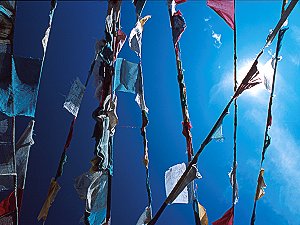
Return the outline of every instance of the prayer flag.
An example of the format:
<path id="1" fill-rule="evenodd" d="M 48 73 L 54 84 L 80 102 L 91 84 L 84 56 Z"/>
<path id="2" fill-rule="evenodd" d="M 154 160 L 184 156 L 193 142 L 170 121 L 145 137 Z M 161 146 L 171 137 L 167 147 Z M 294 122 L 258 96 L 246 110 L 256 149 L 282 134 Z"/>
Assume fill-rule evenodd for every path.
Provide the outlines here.
<path id="1" fill-rule="evenodd" d="M 234 24 L 234 0 L 207 0 L 207 5 L 215 11 L 218 15 L 222 17 L 229 26 L 233 29 L 235 29 Z"/>
<path id="2" fill-rule="evenodd" d="M 233 225 L 233 219 L 234 215 L 233 214 L 234 212 L 233 207 L 229 209 L 222 217 L 223 218 L 221 218 L 216 221 L 211 224 L 213 225 Z"/>

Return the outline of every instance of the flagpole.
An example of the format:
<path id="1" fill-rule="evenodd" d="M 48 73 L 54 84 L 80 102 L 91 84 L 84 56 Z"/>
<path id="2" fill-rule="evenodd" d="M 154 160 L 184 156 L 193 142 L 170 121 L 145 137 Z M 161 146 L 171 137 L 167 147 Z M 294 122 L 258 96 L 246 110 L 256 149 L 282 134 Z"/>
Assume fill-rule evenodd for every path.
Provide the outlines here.
<path id="1" fill-rule="evenodd" d="M 237 182 L 236 178 L 237 162 L 237 144 L 236 139 L 237 141 L 237 136 L 238 110 L 237 99 L 235 99 L 234 102 L 234 127 L 233 146 L 233 160 L 232 173 L 233 177 L 232 192 L 232 198 L 233 218 L 233 224 L 234 222 L 235 203 L 236 197 L 236 188 Z M 236 21 L 236 0 L 234 0 L 234 92 L 236 92 L 237 88 L 237 40 Z"/>
<path id="2" fill-rule="evenodd" d="M 275 60 L 274 73 L 273 71 L 272 83 L 271 92 L 269 97 L 269 101 L 267 114 L 265 130 L 264 137 L 263 147 L 261 159 L 259 172 L 256 189 L 255 196 L 255 198 L 252 212 L 250 224 L 253 225 L 255 224 L 256 215 L 256 208 L 260 186 L 260 172 L 262 168 L 265 157 L 264 156 L 266 148 L 267 148 L 265 144 L 269 136 L 268 135 L 268 131 L 271 125 L 270 123 L 272 106 L 274 93 L 275 87 L 275 81 L 277 69 L 279 51 L 280 47 L 280 37 L 279 39 L 280 34 L 280 30 L 279 30 L 277 42 L 276 47 Z M 285 10 L 286 0 L 282 0 L 281 15 L 282 16 Z"/>

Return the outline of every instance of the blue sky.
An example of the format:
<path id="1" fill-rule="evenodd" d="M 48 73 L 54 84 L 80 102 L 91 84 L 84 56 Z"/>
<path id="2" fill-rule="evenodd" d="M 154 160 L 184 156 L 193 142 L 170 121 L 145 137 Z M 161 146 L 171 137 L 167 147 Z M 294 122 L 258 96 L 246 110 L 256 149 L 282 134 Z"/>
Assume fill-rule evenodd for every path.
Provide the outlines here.
<path id="1" fill-rule="evenodd" d="M 106 2 L 102 1 L 82 2 L 59 2 L 54 18 L 41 84 L 36 114 L 35 143 L 31 152 L 20 225 L 37 224 L 36 218 L 46 195 L 51 177 L 55 175 L 56 169 L 72 117 L 62 106 L 71 84 L 77 75 L 84 82 L 93 57 L 95 41 L 103 37 Z M 299 150 L 299 106 L 300 38 L 300 8 L 298 4 L 288 21 L 290 29 L 286 33 L 281 51 L 282 59 L 278 66 L 273 112 L 273 124 L 270 131 L 272 141 L 266 155 L 265 167 L 266 194 L 258 203 L 256 225 L 299 225 L 300 203 L 296 200 L 300 198 Z M 181 124 L 182 120 L 174 52 L 167 8 L 165 1 L 148 1 L 142 15 L 153 15 L 145 26 L 143 36 L 143 66 L 146 103 L 149 109 L 149 117 L 150 123 L 147 129 L 149 143 L 150 171 L 153 199 L 153 210 L 155 213 L 165 198 L 164 181 L 164 173 L 170 166 L 187 161 L 185 150 L 185 140 L 181 133 Z M 189 1 L 178 6 L 186 20 L 187 28 L 181 39 L 182 56 L 192 128 L 194 150 L 198 148 L 232 95 L 233 33 L 227 24 L 202 1 Z M 145 176 L 142 161 L 143 150 L 139 127 L 141 123 L 140 111 L 131 94 L 118 93 L 118 107 L 119 125 L 115 136 L 112 220 L 113 225 L 134 225 L 147 204 L 146 191 L 144 183 Z M 250 222 L 267 113 L 268 92 L 261 87 L 257 87 L 239 96 L 238 161 L 239 201 L 236 207 L 236 224 L 246 224 Z M 97 107 L 97 100 L 93 97 L 95 86 L 90 82 L 79 113 L 72 144 L 68 153 L 68 160 L 60 183 L 62 188 L 49 214 L 47 224 L 65 225 L 77 224 L 84 210 L 84 203 L 78 197 L 73 187 L 74 178 L 88 170 L 93 153 L 94 141 L 91 137 L 94 123 L 90 113 Z M 206 209 L 210 223 L 220 217 L 231 206 L 231 189 L 227 173 L 231 170 L 232 155 L 233 114 L 230 113 L 224 121 L 223 128 L 225 139 L 223 143 L 211 142 L 200 156 L 198 166 L 203 178 L 197 181 L 199 200 Z M 274 28 L 279 18 L 281 7 L 281 1 L 237 1 L 236 15 L 237 19 L 238 77 L 244 77 L 251 63 L 264 44 L 270 29 Z M 18 2 L 16 31 L 15 36 L 15 53 L 23 56 L 42 57 L 41 40 L 48 23 L 49 2 Z M 167 208 L 157 224 L 162 225 L 190 225 L 194 223 L 191 205 L 172 205 Z M 122 8 L 121 24 L 123 29 L 128 36 L 135 23 L 134 8 L 130 1 L 124 1 Z M 137 56 L 129 49 L 127 41 L 119 56 L 133 62 L 138 62 Z M 270 58 L 269 49 L 274 54 L 275 46 L 271 45 L 260 59 L 262 67 Z M 17 134 L 21 133 L 27 119 L 22 118 L 17 121 Z M 221 34 L 221 43 L 216 43 L 213 34 Z"/>

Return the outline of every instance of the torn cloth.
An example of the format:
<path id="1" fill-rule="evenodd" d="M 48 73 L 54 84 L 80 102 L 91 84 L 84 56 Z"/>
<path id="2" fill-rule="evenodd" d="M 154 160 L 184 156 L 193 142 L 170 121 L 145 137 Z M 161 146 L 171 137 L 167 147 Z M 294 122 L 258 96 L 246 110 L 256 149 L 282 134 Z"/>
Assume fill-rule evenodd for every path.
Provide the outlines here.
<path id="1" fill-rule="evenodd" d="M 141 53 L 142 39 L 142 35 L 144 24 L 152 17 L 148 15 L 141 19 L 137 21 L 136 25 L 131 31 L 129 38 L 129 45 L 132 50 L 141 58 Z"/>
<path id="2" fill-rule="evenodd" d="M 106 173 L 98 172 L 88 172 L 83 174 L 76 178 L 74 186 L 81 199 L 86 200 L 86 210 L 89 214 L 87 215 L 87 219 L 90 225 L 99 225 L 104 223 L 106 218 L 107 199 L 108 187 L 108 176 Z"/>
<path id="3" fill-rule="evenodd" d="M 14 140 L 13 139 L 13 118 L 6 115 L 0 112 L 0 150 L 1 154 L 0 161 L 0 175 L 15 175 L 16 173 L 12 160 L 14 156 L 15 153 L 13 145 Z M 1 190 L 2 189 L 6 189 L 3 182 L 0 182 L 0 192 Z"/>
<path id="4" fill-rule="evenodd" d="M 83 98 L 86 87 L 82 84 L 79 78 L 77 77 L 75 81 L 73 83 L 70 90 L 68 95 L 63 106 L 63 107 L 76 117 L 77 117 L 81 103 L 81 102 Z"/>
<path id="5" fill-rule="evenodd" d="M 181 12 L 178 9 L 178 11 L 173 14 L 175 15 L 172 15 L 171 19 L 172 33 L 174 46 L 177 52 L 178 48 L 178 43 L 182 35 L 186 28 L 186 23 L 183 17 Z"/>
<path id="6" fill-rule="evenodd" d="M 203 178 L 202 177 L 194 164 L 182 183 L 173 194 L 171 193 L 178 181 L 185 171 L 186 169 L 186 165 L 187 164 L 183 163 L 182 164 L 178 164 L 173 166 L 166 171 L 165 174 L 165 185 L 167 198 L 166 202 L 170 203 L 168 204 L 175 203 L 183 203 L 187 204 L 190 203 L 192 193 L 189 193 L 187 186 L 189 184 L 195 179 Z"/>
<path id="7" fill-rule="evenodd" d="M 143 91 L 143 82 L 141 66 L 140 64 L 133 63 L 121 58 L 116 59 L 115 69 L 114 90 L 117 91 L 121 91 L 130 93 L 137 94 L 137 96 L 136 100 L 142 110 L 144 110 L 148 111 L 148 110 L 145 103 Z"/>
<path id="8" fill-rule="evenodd" d="M 9 53 L 5 53 L 1 52 L 0 55 L 0 111 L 11 117 L 21 115 L 29 116 L 30 117 L 34 117 L 37 99 L 39 84 L 41 65 L 41 60 L 37 59 L 17 57 L 12 57 Z"/>
<path id="9" fill-rule="evenodd" d="M 194 200 L 193 203 L 194 216 L 195 216 L 196 225 L 208 225 L 208 217 L 206 211 L 206 209 L 196 200 Z"/>
<path id="10" fill-rule="evenodd" d="M 253 63 L 250 69 L 247 74 L 242 81 L 235 93 L 233 97 L 234 99 L 238 97 L 240 94 L 246 90 L 251 88 L 262 82 L 262 81 L 258 75 L 259 75 L 259 72 L 257 66 L 259 57 L 262 55 L 263 51 L 261 51 L 254 62 Z"/>
<path id="11" fill-rule="evenodd" d="M 52 203 L 53 203 L 57 194 L 60 189 L 60 187 L 56 180 L 55 180 L 52 178 L 48 192 L 47 197 L 38 216 L 38 220 L 39 220 L 43 219 L 41 220 L 45 221 L 48 215 L 48 213 Z"/>

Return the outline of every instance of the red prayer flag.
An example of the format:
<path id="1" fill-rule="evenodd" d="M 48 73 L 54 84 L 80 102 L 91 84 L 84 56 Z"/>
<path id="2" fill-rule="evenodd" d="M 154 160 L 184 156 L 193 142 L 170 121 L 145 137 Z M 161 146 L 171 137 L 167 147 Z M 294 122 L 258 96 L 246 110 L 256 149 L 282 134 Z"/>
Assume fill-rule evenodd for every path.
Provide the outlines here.
<path id="1" fill-rule="evenodd" d="M 233 207 L 232 207 L 221 217 L 223 218 L 221 218 L 211 224 L 214 225 L 233 225 Z"/>
<path id="2" fill-rule="evenodd" d="M 15 191 L 12 191 L 9 196 L 4 199 L 0 202 L 0 217 L 4 216 L 8 214 L 10 214 L 16 211 L 15 193 Z M 17 189 L 18 207 L 19 208 L 20 208 L 22 200 L 23 192 L 23 190 L 19 188 Z"/>
<path id="3" fill-rule="evenodd" d="M 233 29 L 235 29 L 234 24 L 234 0 L 207 0 L 207 5 L 211 8 L 224 19 L 227 24 Z"/>
<path id="4" fill-rule="evenodd" d="M 176 5 L 177 4 L 180 4 L 186 2 L 188 0 L 175 0 Z"/>

